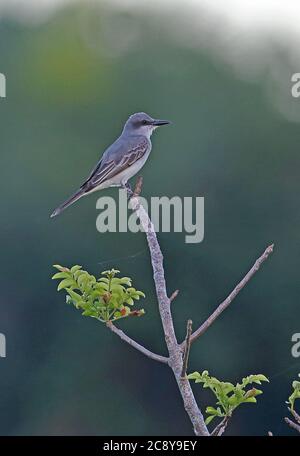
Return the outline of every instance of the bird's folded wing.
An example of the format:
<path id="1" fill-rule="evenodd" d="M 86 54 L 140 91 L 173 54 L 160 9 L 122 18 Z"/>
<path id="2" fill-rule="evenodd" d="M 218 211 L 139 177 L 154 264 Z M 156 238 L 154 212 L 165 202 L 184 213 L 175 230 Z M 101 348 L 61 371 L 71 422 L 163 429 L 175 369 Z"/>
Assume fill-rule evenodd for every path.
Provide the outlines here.
<path id="1" fill-rule="evenodd" d="M 102 159 L 98 166 L 97 166 L 88 179 L 83 185 L 82 187 L 86 189 L 87 192 L 119 174 L 126 169 L 131 166 L 137 161 L 142 158 L 147 151 L 148 147 L 148 141 L 144 138 L 137 143 L 139 144 L 132 145 L 127 152 L 123 153 L 115 153 L 113 157 L 108 156 Z"/>

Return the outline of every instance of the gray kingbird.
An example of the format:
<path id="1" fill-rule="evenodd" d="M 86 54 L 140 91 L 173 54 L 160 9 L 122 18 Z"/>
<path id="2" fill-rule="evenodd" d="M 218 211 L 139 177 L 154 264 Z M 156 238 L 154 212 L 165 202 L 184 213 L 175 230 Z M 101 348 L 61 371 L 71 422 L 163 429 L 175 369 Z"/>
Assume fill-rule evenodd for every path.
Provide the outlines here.
<path id="1" fill-rule="evenodd" d="M 102 157 L 87 179 L 81 186 L 79 190 L 57 208 L 51 215 L 51 217 L 57 216 L 65 209 L 79 199 L 95 191 L 104 189 L 109 187 L 120 186 L 125 188 L 129 188 L 128 180 L 136 174 L 142 167 L 148 158 L 152 148 L 151 139 L 151 135 L 156 128 L 163 125 L 171 123 L 166 120 L 160 120 L 154 119 L 144 112 L 132 114 L 126 122 L 121 135 L 114 143 L 105 150 Z"/>

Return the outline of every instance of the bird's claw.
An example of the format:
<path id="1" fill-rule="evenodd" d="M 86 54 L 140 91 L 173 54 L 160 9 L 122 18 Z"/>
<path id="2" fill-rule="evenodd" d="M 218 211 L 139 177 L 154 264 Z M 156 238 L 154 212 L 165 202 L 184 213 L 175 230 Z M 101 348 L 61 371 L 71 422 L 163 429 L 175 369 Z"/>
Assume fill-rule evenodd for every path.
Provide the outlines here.
<path id="1" fill-rule="evenodd" d="M 133 192 L 131 187 L 129 183 L 127 181 L 126 183 L 122 185 L 123 188 L 127 193 L 128 198 L 131 198 L 132 197 L 134 192 Z"/>

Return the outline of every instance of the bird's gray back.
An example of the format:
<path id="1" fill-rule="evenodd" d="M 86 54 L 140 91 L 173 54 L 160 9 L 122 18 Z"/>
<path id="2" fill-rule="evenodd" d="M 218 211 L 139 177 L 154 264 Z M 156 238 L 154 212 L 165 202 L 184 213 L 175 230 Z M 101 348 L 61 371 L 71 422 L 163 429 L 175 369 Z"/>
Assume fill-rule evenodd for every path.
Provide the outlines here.
<path id="1" fill-rule="evenodd" d="M 151 141 L 146 136 L 140 135 L 128 135 L 123 133 L 116 141 L 105 150 L 101 159 L 91 173 L 87 180 L 82 184 L 82 188 L 89 190 L 90 187 L 100 183 L 104 180 L 125 169 L 130 166 L 143 157 L 146 159 L 151 151 Z"/>
<path id="2" fill-rule="evenodd" d="M 146 146 L 151 147 L 151 141 L 144 136 L 140 135 L 128 135 L 122 134 L 116 141 L 105 150 L 102 157 L 102 161 L 105 162 L 113 160 L 118 162 L 125 155 L 129 153 L 133 150 L 140 146 Z"/>

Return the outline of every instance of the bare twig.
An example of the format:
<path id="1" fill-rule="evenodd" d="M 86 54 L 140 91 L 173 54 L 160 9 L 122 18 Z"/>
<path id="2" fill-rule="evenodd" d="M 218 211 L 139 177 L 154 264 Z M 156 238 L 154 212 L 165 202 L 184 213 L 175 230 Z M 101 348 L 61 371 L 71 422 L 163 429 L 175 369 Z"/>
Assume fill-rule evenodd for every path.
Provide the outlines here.
<path id="1" fill-rule="evenodd" d="M 140 195 L 142 188 L 143 181 L 143 177 L 141 176 L 140 175 L 137 179 L 137 180 L 134 191 L 132 196 L 134 197 L 138 197 Z"/>
<path id="2" fill-rule="evenodd" d="M 291 413 L 294 418 L 296 422 L 292 421 L 290 418 L 286 417 L 284 418 L 286 423 L 292 428 L 296 430 L 300 433 L 300 416 L 296 411 L 291 408 L 289 408 L 290 413 Z"/>
<path id="3" fill-rule="evenodd" d="M 177 295 L 178 297 L 179 291 L 180 290 L 175 290 L 170 297 L 170 302 L 172 302 L 175 298 L 176 300 Z"/>
<path id="4" fill-rule="evenodd" d="M 169 364 L 175 376 L 183 401 L 185 409 L 193 425 L 195 434 L 198 435 L 208 436 L 209 434 L 201 412 L 197 404 L 190 384 L 187 378 L 181 378 L 181 374 L 183 362 L 182 357 L 182 351 L 179 346 L 176 337 L 170 307 L 170 300 L 167 295 L 166 286 L 163 263 L 163 256 L 159 245 L 154 227 L 147 213 L 139 201 L 138 197 L 133 196 L 130 201 L 132 208 L 136 213 L 146 234 L 151 260 L 158 304 L 166 342 L 169 354 Z"/>
<path id="5" fill-rule="evenodd" d="M 185 346 L 183 358 L 183 363 L 181 375 L 182 378 L 186 377 L 186 375 L 188 363 L 189 356 L 191 343 L 190 340 L 192 332 L 192 320 L 189 319 L 187 322 L 187 328 L 186 333 Z"/>
<path id="6" fill-rule="evenodd" d="M 230 418 L 232 417 L 230 415 L 226 415 L 223 420 L 217 425 L 211 433 L 210 435 L 213 436 L 220 436 L 224 433 Z"/>
<path id="7" fill-rule="evenodd" d="M 300 434 L 300 425 L 296 423 L 287 417 L 284 418 L 284 419 L 287 424 L 292 428 L 299 432 Z"/>
<path id="8" fill-rule="evenodd" d="M 293 409 L 289 408 L 290 413 L 292 414 L 296 422 L 300 425 L 300 415 Z"/>
<path id="9" fill-rule="evenodd" d="M 230 294 L 217 308 L 198 329 L 192 334 L 191 339 L 191 343 L 203 335 L 206 331 L 214 322 L 221 314 L 231 303 L 238 294 L 245 286 L 259 269 L 273 251 L 274 243 L 273 245 L 268 246 L 264 252 L 256 261 L 252 267 L 244 277 L 238 284 Z M 183 348 L 185 341 L 181 345 Z"/>
<path id="10" fill-rule="evenodd" d="M 144 347 L 132 339 L 128 336 L 121 330 L 114 325 L 110 320 L 106 324 L 109 329 L 114 333 L 118 335 L 121 339 L 142 353 L 146 356 L 156 361 L 163 363 L 168 364 L 168 358 L 154 353 Z"/>

